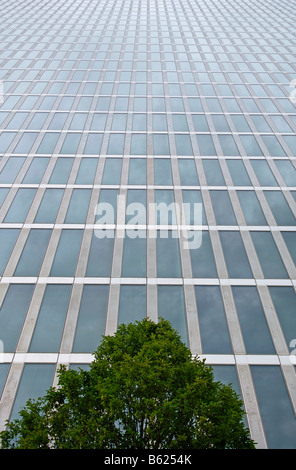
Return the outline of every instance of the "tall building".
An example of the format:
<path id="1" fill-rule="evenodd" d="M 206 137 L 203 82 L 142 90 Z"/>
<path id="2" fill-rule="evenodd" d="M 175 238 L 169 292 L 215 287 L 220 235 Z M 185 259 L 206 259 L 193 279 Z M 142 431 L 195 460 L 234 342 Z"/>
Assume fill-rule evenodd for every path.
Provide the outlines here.
<path id="1" fill-rule="evenodd" d="M 41 396 L 56 380 L 56 372 L 61 363 L 74 367 L 87 367 L 103 334 L 113 334 L 120 323 L 161 316 L 171 321 L 191 350 L 213 366 L 217 380 L 232 384 L 244 400 L 247 423 L 258 448 L 296 448 L 296 359 L 296 237 L 295 226 L 296 204 L 296 123 L 295 0 L 5 0 L 0 5 L 1 22 L 0 189 L 0 361 L 0 422 L 15 418 L 27 399 Z"/>

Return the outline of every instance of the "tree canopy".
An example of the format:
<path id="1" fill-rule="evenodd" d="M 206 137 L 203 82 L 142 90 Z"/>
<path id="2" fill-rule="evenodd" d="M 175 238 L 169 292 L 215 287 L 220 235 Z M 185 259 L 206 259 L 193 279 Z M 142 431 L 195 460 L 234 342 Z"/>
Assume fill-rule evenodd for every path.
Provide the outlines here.
<path id="1" fill-rule="evenodd" d="M 243 403 L 231 386 L 214 380 L 212 368 L 199 358 L 195 358 L 168 321 L 161 319 L 157 324 L 146 318 L 140 322 L 120 325 L 113 336 L 104 336 L 94 355 L 94 359 L 87 370 L 81 368 L 77 370 L 61 366 L 58 373 L 58 386 L 50 388 L 45 395 L 36 400 L 29 400 L 24 408 L 20 411 L 18 419 L 7 423 L 6 429 L 0 433 L 2 448 L 103 449 L 247 449 L 255 447 L 244 421 Z"/>

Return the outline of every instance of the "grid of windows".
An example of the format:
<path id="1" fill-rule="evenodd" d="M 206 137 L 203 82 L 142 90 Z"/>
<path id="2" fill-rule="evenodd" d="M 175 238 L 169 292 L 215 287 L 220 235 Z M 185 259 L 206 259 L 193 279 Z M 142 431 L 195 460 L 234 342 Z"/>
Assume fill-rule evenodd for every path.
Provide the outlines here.
<path id="1" fill-rule="evenodd" d="M 260 447 L 295 447 L 296 379 L 290 344 L 296 337 L 296 233 L 296 109 L 290 97 L 292 80 L 296 78 L 294 21 L 295 1 L 133 0 L 41 2 L 3 1 L 0 8 L 3 27 L 1 34 L 0 77 L 3 88 L 0 110 L 0 338 L 3 342 L 4 362 L 0 364 L 1 423 L 15 414 L 29 396 L 41 394 L 55 380 L 58 364 L 88 364 L 102 334 L 112 334 L 120 323 L 161 316 L 169 319 L 193 352 L 211 363 L 219 380 L 233 383 L 243 398 L 252 436 Z M 202 205 L 201 217 L 197 221 L 192 212 L 186 214 L 185 224 L 192 224 L 191 236 L 201 236 L 201 247 L 188 249 L 176 234 L 181 223 L 178 213 L 169 214 L 165 235 L 160 219 L 146 214 L 150 203 Z M 98 207 L 101 203 L 110 204 L 116 216 L 104 237 L 97 235 Z M 120 224 L 132 223 L 132 203 L 142 204 L 138 231 L 118 236 Z"/>

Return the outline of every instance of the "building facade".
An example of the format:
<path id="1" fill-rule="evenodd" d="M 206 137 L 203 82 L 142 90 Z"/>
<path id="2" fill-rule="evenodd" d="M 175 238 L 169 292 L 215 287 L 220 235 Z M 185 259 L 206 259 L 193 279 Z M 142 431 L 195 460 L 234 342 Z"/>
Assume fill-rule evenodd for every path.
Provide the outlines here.
<path id="1" fill-rule="evenodd" d="M 118 325 L 148 317 L 156 321 L 159 315 L 169 320 L 193 352 L 212 365 L 217 379 L 232 384 L 244 401 L 247 423 L 258 448 L 296 448 L 296 377 L 295 373 L 296 321 L 296 229 L 296 124 L 295 1 L 281 0 L 52 0 L 5 0 L 1 1 L 0 207 L 0 410 L 1 430 L 7 418 L 14 419 L 28 398 L 41 396 L 55 382 L 59 364 L 87 368 L 103 334 L 114 334 Z"/>

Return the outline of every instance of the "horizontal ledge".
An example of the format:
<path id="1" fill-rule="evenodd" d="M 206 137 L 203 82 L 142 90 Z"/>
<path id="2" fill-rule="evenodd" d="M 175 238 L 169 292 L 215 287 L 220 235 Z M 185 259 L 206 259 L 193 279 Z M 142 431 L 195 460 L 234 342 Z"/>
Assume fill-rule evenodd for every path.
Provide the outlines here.
<path id="1" fill-rule="evenodd" d="M 233 278 L 229 279 L 225 278 L 182 278 L 178 277 L 174 278 L 156 277 L 158 278 L 134 277 L 52 277 L 9 277 L 3 276 L 0 280 L 0 284 L 73 284 L 132 284 L 177 285 L 225 285 L 270 286 L 292 286 L 296 285 L 296 279 L 258 279 L 252 278 L 248 279 L 242 278 Z"/>
<path id="2" fill-rule="evenodd" d="M 94 355 L 91 353 L 28 353 L 15 352 L 17 353 L 2 353 L 0 356 L 0 363 L 10 363 L 23 364 L 27 363 L 62 364 L 90 364 L 94 359 Z M 209 365 L 289 365 L 296 365 L 296 355 L 268 355 L 230 354 L 203 354 L 195 356 L 204 361 Z"/>

